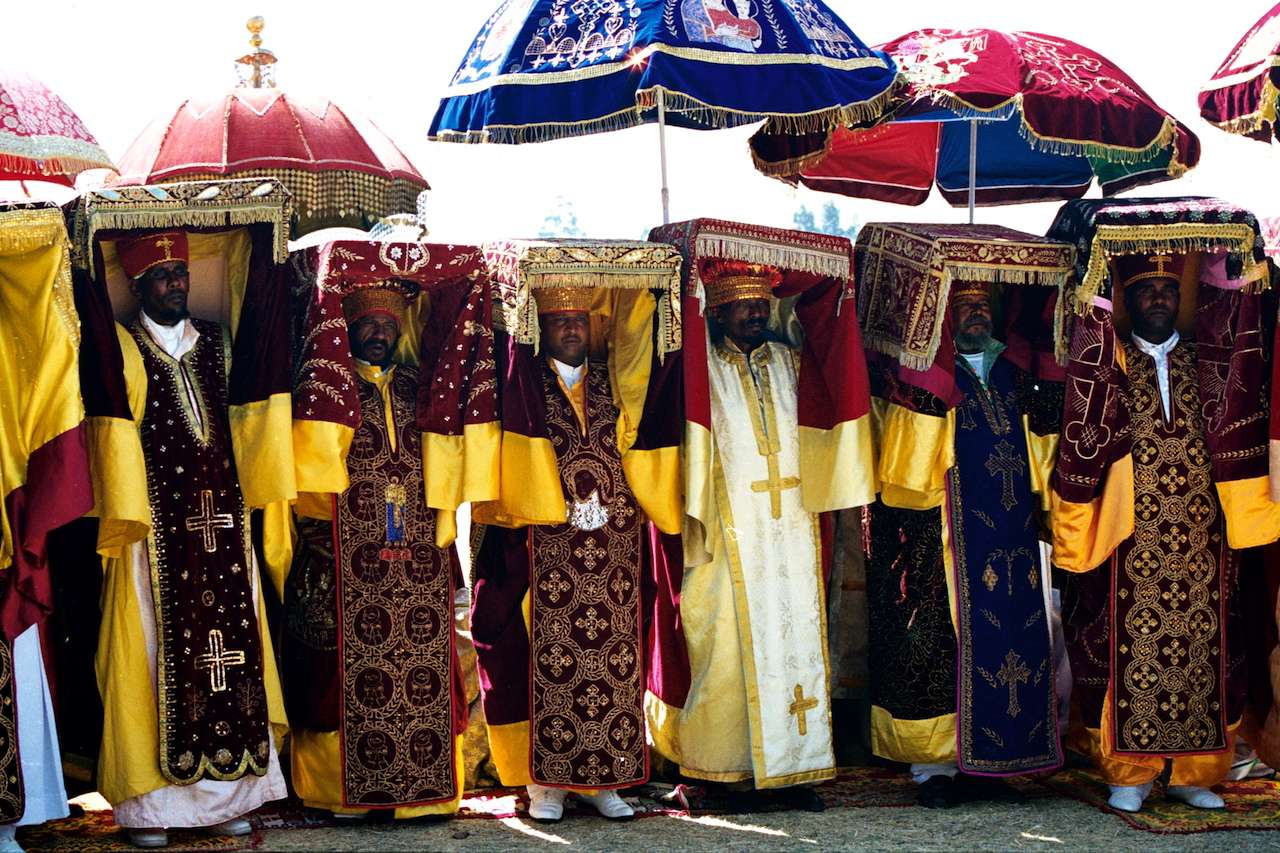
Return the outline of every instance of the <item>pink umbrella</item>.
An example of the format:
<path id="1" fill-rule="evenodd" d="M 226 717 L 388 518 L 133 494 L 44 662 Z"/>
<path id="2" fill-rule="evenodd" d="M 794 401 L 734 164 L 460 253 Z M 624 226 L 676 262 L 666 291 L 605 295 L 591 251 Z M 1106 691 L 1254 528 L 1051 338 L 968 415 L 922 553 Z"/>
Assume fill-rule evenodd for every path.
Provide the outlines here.
<path id="1" fill-rule="evenodd" d="M 0 180 L 38 180 L 73 186 L 76 174 L 89 169 L 115 167 L 80 119 L 61 99 L 42 83 L 23 73 L 0 69 Z"/>

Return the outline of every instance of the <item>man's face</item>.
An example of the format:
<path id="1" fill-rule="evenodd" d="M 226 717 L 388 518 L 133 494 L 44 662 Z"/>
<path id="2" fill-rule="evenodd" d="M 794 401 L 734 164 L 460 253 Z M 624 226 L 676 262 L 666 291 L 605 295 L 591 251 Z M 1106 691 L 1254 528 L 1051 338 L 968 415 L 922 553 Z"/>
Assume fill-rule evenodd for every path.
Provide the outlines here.
<path id="1" fill-rule="evenodd" d="M 1152 343 L 1162 343 L 1170 337 L 1174 329 L 1180 306 L 1180 281 L 1169 278 L 1156 278 L 1139 281 L 1126 288 L 1124 297 L 1131 319 L 1134 333 Z"/>
<path id="2" fill-rule="evenodd" d="M 770 302 L 766 299 L 755 298 L 737 300 L 715 307 L 712 312 L 714 318 L 720 323 L 728 337 L 744 352 L 749 352 L 764 342 L 770 314 Z"/>
<path id="3" fill-rule="evenodd" d="M 189 271 L 186 262 L 178 260 L 157 264 L 134 280 L 131 287 L 146 314 L 154 321 L 162 325 L 173 326 L 188 316 L 187 304 L 190 285 Z"/>
<path id="4" fill-rule="evenodd" d="M 990 341 L 993 331 L 991 300 L 990 295 L 985 293 L 965 293 L 951 299 L 951 318 L 956 349 L 962 353 L 976 353 L 984 350 Z"/>
<path id="5" fill-rule="evenodd" d="M 384 368 L 390 365 L 394 353 L 400 337 L 400 325 L 396 318 L 386 313 L 376 312 L 361 317 L 349 326 L 349 335 L 352 355 L 361 360 Z"/>
<path id="6" fill-rule="evenodd" d="M 590 339 L 589 313 L 581 312 L 559 312 L 541 316 L 541 336 L 544 347 L 550 356 L 563 363 L 573 367 L 583 364 L 587 355 Z"/>

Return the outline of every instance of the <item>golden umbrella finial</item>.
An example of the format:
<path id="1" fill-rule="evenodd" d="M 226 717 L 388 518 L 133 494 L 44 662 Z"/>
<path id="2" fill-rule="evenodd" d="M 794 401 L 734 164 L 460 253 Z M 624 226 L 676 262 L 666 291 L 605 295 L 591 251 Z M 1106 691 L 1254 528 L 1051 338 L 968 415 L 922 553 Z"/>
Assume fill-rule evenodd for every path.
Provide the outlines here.
<path id="1" fill-rule="evenodd" d="M 250 45 L 254 50 L 236 60 L 239 87 L 258 88 L 274 88 L 276 85 L 274 73 L 274 67 L 277 60 L 273 52 L 261 47 L 263 40 L 261 34 L 266 22 L 262 16 L 252 16 L 245 25 L 251 34 Z"/>

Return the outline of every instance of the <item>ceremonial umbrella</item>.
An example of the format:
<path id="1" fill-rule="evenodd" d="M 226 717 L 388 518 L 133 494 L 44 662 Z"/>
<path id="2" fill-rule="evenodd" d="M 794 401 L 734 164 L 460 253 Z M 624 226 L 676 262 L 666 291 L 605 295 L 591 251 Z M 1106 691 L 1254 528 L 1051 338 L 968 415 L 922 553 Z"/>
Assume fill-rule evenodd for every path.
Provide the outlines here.
<path id="1" fill-rule="evenodd" d="M 1277 126 L 1277 108 L 1280 101 L 1280 3 L 1262 16 L 1239 41 L 1200 93 L 1198 98 L 1202 118 L 1224 130 L 1266 142 L 1274 136 L 1280 139 L 1280 130 Z"/>
<path id="2" fill-rule="evenodd" d="M 253 51 L 237 60 L 241 84 L 228 93 L 187 99 L 158 116 L 140 135 L 121 158 L 119 184 L 142 184 L 247 177 L 275 177 L 293 194 L 296 213 L 295 236 L 329 226 L 367 227 L 385 215 L 414 209 L 415 197 L 429 185 L 394 143 L 371 122 L 325 98 L 291 95 L 275 86 L 275 55 L 261 48 L 261 17 L 249 20 Z"/>
<path id="3" fill-rule="evenodd" d="M 1005 32 L 983 29 L 921 29 L 880 46 L 895 59 L 905 83 L 889 120 L 871 128 L 842 128 L 828 134 L 790 137 L 767 124 L 751 141 L 756 167 L 766 174 L 828 192 L 911 205 L 923 204 L 935 182 L 949 204 L 968 207 L 972 223 L 974 206 L 1083 197 L 1096 178 L 1106 196 L 1136 186 L 1177 178 L 1199 160 L 1198 138 L 1152 100 L 1126 73 L 1101 55 L 1066 39 L 1030 32 Z"/>
<path id="4" fill-rule="evenodd" d="M 849 122 L 875 119 L 883 109 L 896 74 L 892 59 L 867 47 L 821 0 L 505 0 L 481 29 L 454 76 L 433 121 L 429 138 L 442 141 L 522 143 L 584 135 L 658 122 L 664 221 L 669 221 L 664 128 L 667 124 L 696 129 L 731 127 L 771 118 L 784 132 L 816 132 Z"/>
<path id="5" fill-rule="evenodd" d="M 113 168 L 111 161 L 77 115 L 54 93 L 43 84 L 26 74 L 0 69 L 0 181 L 37 180 L 72 186 L 77 174 L 88 169 Z"/>

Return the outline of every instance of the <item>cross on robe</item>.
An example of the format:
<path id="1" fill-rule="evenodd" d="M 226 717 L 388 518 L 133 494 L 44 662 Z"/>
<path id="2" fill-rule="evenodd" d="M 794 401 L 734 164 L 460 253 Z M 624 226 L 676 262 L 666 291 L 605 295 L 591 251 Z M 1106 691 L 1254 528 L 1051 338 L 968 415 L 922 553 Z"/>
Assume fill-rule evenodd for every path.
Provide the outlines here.
<path id="1" fill-rule="evenodd" d="M 225 650 L 222 632 L 218 629 L 211 629 L 208 638 L 208 653 L 199 655 L 194 663 L 198 669 L 210 669 L 211 692 L 217 693 L 227 691 L 227 668 L 233 666 L 243 666 L 247 660 L 243 650 Z"/>
<path id="2" fill-rule="evenodd" d="M 1019 683 L 1027 683 L 1030 675 L 1029 670 L 1015 651 L 1009 650 L 1004 663 L 997 672 L 997 677 L 1000 683 L 1007 686 L 1009 690 L 1009 703 L 1006 711 L 1010 717 L 1016 717 L 1020 712 L 1017 691 Z"/>
<path id="3" fill-rule="evenodd" d="M 214 513 L 214 502 L 212 490 L 201 490 L 201 514 L 185 519 L 185 526 L 188 531 L 201 533 L 205 552 L 212 553 L 216 551 L 216 541 L 214 533 L 216 529 L 233 529 L 233 516 L 229 513 Z"/>
<path id="4" fill-rule="evenodd" d="M 794 701 L 788 706 L 789 713 L 797 717 L 798 731 L 801 736 L 807 736 L 807 712 L 818 708 L 818 701 L 813 697 L 805 698 L 802 685 L 796 684 L 793 691 Z"/>
<path id="5" fill-rule="evenodd" d="M 769 493 L 771 517 L 779 520 L 782 516 L 781 496 L 783 491 L 800 487 L 800 479 L 794 476 L 784 478 L 780 477 L 780 470 L 777 453 L 768 453 L 766 457 L 768 468 L 768 479 L 751 482 L 751 488 L 754 493 Z"/>
<path id="6" fill-rule="evenodd" d="M 1014 476 L 1022 473 L 1025 462 L 1015 454 L 1013 446 L 1009 442 L 1002 440 L 996 444 L 995 451 L 988 459 L 985 466 L 991 476 L 1002 478 L 1002 492 L 1001 503 L 1005 510 L 1010 511 L 1016 507 L 1016 499 L 1014 493 Z"/>

